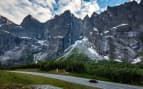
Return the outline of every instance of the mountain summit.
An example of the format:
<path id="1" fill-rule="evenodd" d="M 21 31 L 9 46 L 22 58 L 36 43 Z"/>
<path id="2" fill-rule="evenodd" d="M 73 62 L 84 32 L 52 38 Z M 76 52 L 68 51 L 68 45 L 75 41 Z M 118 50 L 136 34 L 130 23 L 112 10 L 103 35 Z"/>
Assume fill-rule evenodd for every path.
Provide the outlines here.
<path id="1" fill-rule="evenodd" d="M 5 18 L 1 17 L 0 18 L 0 60 L 2 64 L 12 65 L 15 64 L 20 64 L 32 62 L 36 62 L 39 60 L 50 60 L 55 59 L 70 53 L 74 44 L 79 44 L 74 47 L 82 51 L 86 55 L 90 58 L 96 60 L 105 59 L 125 62 L 134 63 L 142 61 L 141 55 L 143 48 L 143 36 L 142 38 L 143 30 L 143 11 L 142 13 L 143 6 L 142 1 L 139 5 L 135 2 L 130 2 L 119 6 L 113 7 L 108 7 L 107 11 L 102 12 L 104 13 L 98 14 L 94 13 L 91 17 L 86 16 L 83 20 L 76 18 L 69 10 L 64 13 L 56 16 L 52 19 L 44 23 L 41 23 L 35 19 L 30 15 L 26 16 L 21 25 L 16 25 Z M 85 41 L 84 38 L 88 38 L 88 42 Z M 66 49 L 71 48 L 68 50 Z"/>

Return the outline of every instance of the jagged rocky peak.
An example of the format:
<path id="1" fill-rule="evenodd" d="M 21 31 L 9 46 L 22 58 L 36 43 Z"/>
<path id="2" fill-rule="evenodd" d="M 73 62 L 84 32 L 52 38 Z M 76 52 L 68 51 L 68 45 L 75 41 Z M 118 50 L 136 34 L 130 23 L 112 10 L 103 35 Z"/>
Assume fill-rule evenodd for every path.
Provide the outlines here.
<path id="1" fill-rule="evenodd" d="M 137 2 L 129 2 L 131 3 L 126 3 L 122 5 L 114 7 L 108 7 L 107 11 L 104 12 L 99 15 L 95 16 L 96 17 L 92 16 L 92 17 L 90 20 L 92 27 L 96 27 L 97 31 L 92 34 L 90 38 L 91 38 L 92 43 L 94 43 L 98 53 L 99 53 L 102 55 L 108 55 L 112 58 L 111 59 L 124 61 L 131 62 L 138 57 L 138 53 L 143 50 L 143 44 L 139 38 L 140 35 L 142 35 L 141 33 L 143 30 L 143 14 L 142 10 L 143 6 L 140 4 L 135 3 Z"/>
<path id="2" fill-rule="evenodd" d="M 7 19 L 5 17 L 1 16 L 0 17 L 0 24 L 3 24 L 7 22 Z"/>
<path id="3" fill-rule="evenodd" d="M 81 20 L 78 19 L 72 15 L 70 11 L 65 11 L 64 13 L 58 16 L 57 17 L 56 15 L 54 19 L 50 20 L 46 23 L 45 24 L 45 30 L 46 32 L 44 33 L 48 35 L 45 35 L 46 37 L 49 41 L 49 55 L 51 55 L 51 57 L 55 57 L 55 55 L 58 56 L 64 53 L 62 52 L 68 47 L 74 43 L 74 42 L 80 38 L 80 32 Z"/>
<path id="4" fill-rule="evenodd" d="M 89 20 L 90 17 L 87 15 L 84 17 L 84 20 Z"/>
<path id="5" fill-rule="evenodd" d="M 24 32 L 26 35 L 26 36 L 37 39 L 43 39 L 44 37 L 43 33 L 44 35 L 44 23 L 42 23 L 30 15 L 29 15 L 24 18 L 22 23 L 21 24 L 22 28 L 23 26 Z"/>
<path id="6" fill-rule="evenodd" d="M 0 23 L 1 25 L 8 24 L 12 24 L 14 23 L 6 18 L 7 17 L 0 16 Z"/>
<path id="7" fill-rule="evenodd" d="M 68 10 L 66 11 L 62 14 L 59 16 L 64 17 L 74 17 L 74 15 L 70 12 L 72 11 Z"/>
<path id="8" fill-rule="evenodd" d="M 38 20 L 37 20 L 31 15 L 27 15 L 23 20 L 23 22 L 31 21 L 35 22 L 33 21 L 38 22 Z"/>
<path id="9" fill-rule="evenodd" d="M 132 2 L 126 3 L 122 5 L 114 7 L 108 7 L 107 11 L 102 12 L 104 13 L 98 14 L 94 13 L 91 17 L 86 16 L 83 21 L 77 18 L 69 11 L 65 11 L 63 14 L 55 16 L 56 17 L 50 20 L 45 23 L 41 23 L 35 19 L 30 15 L 26 16 L 21 24 L 22 25 L 9 25 L 9 24 L 5 26 L 0 35 L 0 47 L 2 51 L 0 51 L 0 57 L 4 59 L 7 54 L 7 51 L 13 52 L 16 49 L 18 53 L 22 53 L 24 52 L 19 50 L 25 50 L 29 49 L 28 54 L 32 54 L 32 55 L 35 59 L 36 60 L 41 60 L 50 58 L 51 59 L 55 59 L 63 55 L 64 55 L 64 50 L 68 48 L 75 43 L 79 43 L 77 47 L 78 47 L 83 50 L 89 49 L 88 50 L 85 54 L 90 55 L 89 53 L 95 51 L 102 57 L 107 57 L 110 59 L 130 62 L 134 62 L 135 60 L 136 59 L 141 60 L 140 56 L 137 54 L 143 50 L 143 41 L 141 41 L 140 36 L 142 35 L 143 29 L 143 11 L 142 13 L 143 7 L 143 1 L 139 4 L 135 3 L 137 2 Z M 8 36 L 5 38 L 3 33 L 7 33 L 6 32 L 19 39 L 17 40 L 16 40 Z M 87 37 L 89 42 L 85 41 L 80 43 L 85 36 L 86 38 Z M 5 22 L 7 21 L 3 18 L 0 18 L 0 22 L 6 23 Z M 5 40 L 8 40 L 9 44 L 5 44 Z M 87 45 L 91 45 L 87 43 L 91 43 L 92 47 L 87 46 Z M 93 53 L 91 57 L 96 57 Z M 17 49 L 17 47 L 21 48 L 25 48 L 23 49 Z M 19 42 L 17 45 L 17 41 Z M 85 43 L 86 45 L 83 44 Z"/>
<path id="10" fill-rule="evenodd" d="M 33 15 L 29 15 L 24 18 L 22 23 L 20 24 L 25 27 L 33 25 L 37 26 L 38 24 L 38 27 L 40 23 L 41 24 L 38 20 L 33 17 L 31 16 Z"/>
<path id="11" fill-rule="evenodd" d="M 66 10 L 65 12 L 60 15 L 55 15 L 54 18 L 46 22 L 47 23 L 51 21 L 51 22 L 55 20 L 59 20 L 63 18 L 64 18 L 68 21 L 72 19 L 69 19 L 75 16 L 71 13 L 71 11 L 70 10 Z"/>
<path id="12" fill-rule="evenodd" d="M 95 17 L 99 15 L 100 14 L 98 14 L 95 12 L 94 12 L 91 17 Z"/>
<path id="13" fill-rule="evenodd" d="M 141 0 L 140 4 L 143 5 L 143 0 Z"/>

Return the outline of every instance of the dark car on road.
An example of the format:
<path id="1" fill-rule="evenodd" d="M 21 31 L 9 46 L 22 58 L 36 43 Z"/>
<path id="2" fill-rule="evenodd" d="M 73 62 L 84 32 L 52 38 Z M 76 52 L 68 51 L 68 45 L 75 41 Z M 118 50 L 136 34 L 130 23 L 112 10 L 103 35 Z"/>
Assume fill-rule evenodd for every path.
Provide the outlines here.
<path id="1" fill-rule="evenodd" d="M 91 83 L 98 83 L 98 81 L 94 79 L 92 79 L 88 81 Z"/>

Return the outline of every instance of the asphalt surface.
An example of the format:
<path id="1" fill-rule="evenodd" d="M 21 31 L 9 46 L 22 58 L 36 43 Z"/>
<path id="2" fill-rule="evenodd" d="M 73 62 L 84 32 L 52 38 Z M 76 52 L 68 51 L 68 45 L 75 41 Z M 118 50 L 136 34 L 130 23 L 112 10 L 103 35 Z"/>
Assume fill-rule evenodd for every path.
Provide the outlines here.
<path id="1" fill-rule="evenodd" d="M 91 79 L 76 77 L 64 75 L 60 75 L 54 74 L 45 73 L 31 72 L 17 71 L 9 71 L 12 72 L 21 73 L 35 75 L 44 77 L 56 79 L 68 82 L 79 84 L 87 86 L 88 86 L 104 89 L 143 89 L 143 87 L 131 85 L 125 84 L 116 83 L 108 82 L 98 80 L 97 79 L 98 83 L 90 83 L 89 80 Z"/>

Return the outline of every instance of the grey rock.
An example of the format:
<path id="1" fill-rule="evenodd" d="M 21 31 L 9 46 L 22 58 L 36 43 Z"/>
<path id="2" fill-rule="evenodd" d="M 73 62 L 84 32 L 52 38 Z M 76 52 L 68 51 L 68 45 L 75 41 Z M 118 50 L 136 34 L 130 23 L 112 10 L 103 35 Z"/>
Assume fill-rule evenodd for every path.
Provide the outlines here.
<path id="1" fill-rule="evenodd" d="M 107 11 L 102 12 L 104 13 L 98 14 L 94 13 L 91 17 L 86 16 L 83 20 L 76 18 L 70 11 L 66 11 L 66 12 L 44 23 L 41 23 L 35 19 L 30 15 L 26 16 L 23 21 L 20 25 L 15 24 L 4 17 L 0 16 L 0 57 L 0 61 L 4 63 L 5 64 L 7 64 L 7 60 L 11 60 L 11 64 L 19 64 L 24 63 L 26 64 L 29 59 L 25 60 L 21 62 L 23 58 L 27 59 L 30 55 L 33 61 L 33 62 L 37 62 L 39 60 L 48 60 L 55 59 L 59 57 L 64 55 L 64 50 L 65 50 L 70 46 L 74 44 L 77 40 L 81 40 L 86 36 L 93 45 L 92 47 L 97 51 L 99 55 L 104 56 L 109 56 L 110 59 L 115 60 L 117 59 L 121 61 L 130 62 L 134 62 L 136 58 L 140 58 L 139 57 L 138 53 L 142 51 L 143 49 L 143 11 L 142 13 L 143 5 L 143 1 L 139 4 L 135 3 L 137 2 L 132 2 L 126 3 L 122 5 L 114 7 L 108 7 Z"/>

